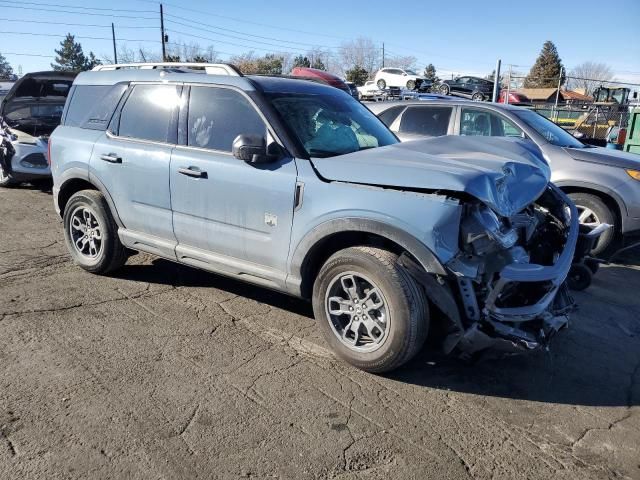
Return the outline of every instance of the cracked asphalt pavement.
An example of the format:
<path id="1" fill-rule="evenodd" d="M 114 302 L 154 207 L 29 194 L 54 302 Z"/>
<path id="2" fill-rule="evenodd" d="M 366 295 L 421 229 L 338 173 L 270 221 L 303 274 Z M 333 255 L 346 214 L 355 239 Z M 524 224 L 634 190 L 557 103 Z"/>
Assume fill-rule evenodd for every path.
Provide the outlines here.
<path id="1" fill-rule="evenodd" d="M 548 351 L 528 357 L 487 360 L 471 366 L 439 355 L 428 347 L 406 367 L 390 375 L 376 376 L 359 371 L 335 359 L 321 338 L 308 304 L 279 294 L 141 254 L 131 258 L 125 268 L 108 278 L 90 275 L 71 263 L 49 193 L 26 187 L 0 190 L 0 479 L 107 478 L 172 478 L 513 479 L 640 479 L 640 270 L 638 258 L 626 259 L 631 265 L 604 265 L 589 290 L 575 295 L 580 305 L 568 331 L 562 332 Z"/>

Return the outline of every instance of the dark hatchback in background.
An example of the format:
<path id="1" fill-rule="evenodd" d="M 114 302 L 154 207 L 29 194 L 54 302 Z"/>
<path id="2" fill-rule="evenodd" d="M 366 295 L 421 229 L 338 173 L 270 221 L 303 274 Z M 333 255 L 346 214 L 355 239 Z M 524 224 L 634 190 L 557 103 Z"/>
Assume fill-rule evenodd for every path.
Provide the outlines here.
<path id="1" fill-rule="evenodd" d="M 478 101 L 487 100 L 491 98 L 493 93 L 494 82 L 479 77 L 467 76 L 463 76 L 450 80 L 443 80 L 437 88 L 438 93 L 445 95 L 453 95 L 465 97 Z"/>

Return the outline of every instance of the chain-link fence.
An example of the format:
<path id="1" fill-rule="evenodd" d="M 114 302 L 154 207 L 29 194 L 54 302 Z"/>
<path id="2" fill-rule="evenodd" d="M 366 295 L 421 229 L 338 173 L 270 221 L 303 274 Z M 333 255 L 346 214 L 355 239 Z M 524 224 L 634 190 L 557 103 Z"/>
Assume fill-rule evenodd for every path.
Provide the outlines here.
<path id="1" fill-rule="evenodd" d="M 534 104 L 531 108 L 540 114 L 546 117 L 563 128 L 571 132 L 578 132 L 587 138 L 597 140 L 606 140 L 609 133 L 618 127 L 623 128 L 627 127 L 630 114 L 628 106 L 624 105 L 602 105 L 591 103 L 586 103 L 582 105 L 560 105 L 556 108 L 554 104 Z"/>

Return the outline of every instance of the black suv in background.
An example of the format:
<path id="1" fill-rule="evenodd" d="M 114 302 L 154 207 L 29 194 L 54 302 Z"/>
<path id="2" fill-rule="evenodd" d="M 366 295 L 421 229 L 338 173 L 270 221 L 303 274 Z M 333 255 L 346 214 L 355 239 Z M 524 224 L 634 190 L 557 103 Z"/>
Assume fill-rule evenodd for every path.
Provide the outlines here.
<path id="1" fill-rule="evenodd" d="M 452 80 L 444 80 L 438 87 L 438 92 L 444 95 L 453 95 L 465 97 L 478 101 L 488 100 L 492 97 L 494 86 L 494 82 L 480 77 L 464 76 L 462 77 L 458 77 Z"/>

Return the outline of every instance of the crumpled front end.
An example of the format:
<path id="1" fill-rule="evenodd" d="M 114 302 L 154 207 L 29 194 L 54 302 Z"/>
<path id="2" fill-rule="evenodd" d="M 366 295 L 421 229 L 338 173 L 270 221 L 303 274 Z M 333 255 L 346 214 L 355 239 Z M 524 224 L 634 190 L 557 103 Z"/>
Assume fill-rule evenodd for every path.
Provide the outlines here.
<path id="1" fill-rule="evenodd" d="M 466 203 L 460 226 L 460 252 L 444 265 L 450 274 L 446 277 L 437 277 L 417 271 L 405 257 L 402 261 L 425 287 L 428 297 L 449 321 L 443 346 L 446 353 L 455 352 L 462 356 L 468 356 L 488 350 L 509 353 L 520 353 L 534 351 L 545 347 L 557 332 L 568 325 L 570 312 L 574 306 L 565 283 L 573 259 L 579 232 L 578 214 L 575 205 L 556 187 L 550 184 L 537 200 L 510 217 L 501 217 L 480 201 Z"/>
<path id="2" fill-rule="evenodd" d="M 446 265 L 454 275 L 463 312 L 461 330 L 451 332 L 446 342 L 447 348 L 470 354 L 491 348 L 513 353 L 536 350 L 545 346 L 557 331 L 568 325 L 568 313 L 574 307 L 565 283 L 573 259 L 579 232 L 578 214 L 575 206 L 557 187 L 550 185 L 534 203 L 508 218 L 500 217 L 482 204 L 468 204 L 461 225 L 461 252 Z"/>

